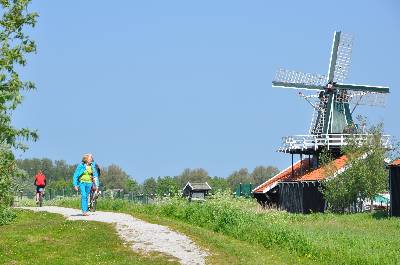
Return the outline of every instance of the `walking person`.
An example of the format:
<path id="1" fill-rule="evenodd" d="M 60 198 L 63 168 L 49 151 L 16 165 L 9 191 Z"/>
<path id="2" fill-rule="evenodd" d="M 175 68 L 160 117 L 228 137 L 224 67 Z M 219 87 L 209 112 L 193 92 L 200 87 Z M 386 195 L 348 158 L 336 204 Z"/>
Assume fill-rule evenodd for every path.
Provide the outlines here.
<path id="1" fill-rule="evenodd" d="M 92 187 L 92 183 L 94 183 L 96 187 L 96 190 L 98 190 L 99 184 L 98 176 L 98 172 L 96 164 L 93 160 L 92 154 L 85 154 L 82 159 L 82 161 L 77 167 L 73 176 L 73 186 L 77 192 L 79 187 L 81 194 L 81 207 L 83 216 L 88 216 L 88 196 Z"/>

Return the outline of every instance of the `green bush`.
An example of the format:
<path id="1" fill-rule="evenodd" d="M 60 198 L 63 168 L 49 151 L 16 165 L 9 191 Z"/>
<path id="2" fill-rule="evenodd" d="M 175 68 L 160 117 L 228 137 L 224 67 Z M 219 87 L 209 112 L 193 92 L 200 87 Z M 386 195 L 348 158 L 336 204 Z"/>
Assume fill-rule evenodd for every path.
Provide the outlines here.
<path id="1" fill-rule="evenodd" d="M 0 225 L 4 225 L 10 223 L 16 216 L 15 212 L 10 208 L 0 208 Z"/>

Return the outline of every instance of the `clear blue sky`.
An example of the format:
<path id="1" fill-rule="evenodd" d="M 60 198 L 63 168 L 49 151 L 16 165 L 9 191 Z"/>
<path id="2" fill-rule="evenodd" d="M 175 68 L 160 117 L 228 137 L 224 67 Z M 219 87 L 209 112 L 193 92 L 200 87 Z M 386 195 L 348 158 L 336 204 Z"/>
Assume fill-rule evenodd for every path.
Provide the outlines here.
<path id="1" fill-rule="evenodd" d="M 281 136 L 307 133 L 312 111 L 309 105 L 297 95 L 297 91 L 270 87 L 276 70 L 280 67 L 307 72 L 327 74 L 333 31 L 340 30 L 354 34 L 353 61 L 347 82 L 354 83 L 391 86 L 386 108 L 358 107 L 358 114 L 369 115 L 371 122 L 384 121 L 386 133 L 396 136 L 400 135 L 399 115 L 400 85 L 399 63 L 400 59 L 400 4 L 395 1 L 232 1 L 70 1 L 33 0 L 30 10 L 39 12 L 40 16 L 37 26 L 32 32 L 32 37 L 37 41 L 38 53 L 29 57 L 29 63 L 23 71 L 24 78 L 36 82 L 37 91 L 27 94 L 24 102 L 14 114 L 15 126 L 26 126 L 39 129 L 40 141 L 30 144 L 30 150 L 17 156 L 21 158 L 45 157 L 77 163 L 85 152 L 92 152 L 99 163 L 105 166 L 115 163 L 140 182 L 152 176 L 178 175 L 185 168 L 204 168 L 213 176 L 228 176 L 232 171 L 245 167 L 251 170 L 258 165 L 274 165 L 281 168 L 289 166 L 291 156 L 274 152 L 280 146 Z"/>

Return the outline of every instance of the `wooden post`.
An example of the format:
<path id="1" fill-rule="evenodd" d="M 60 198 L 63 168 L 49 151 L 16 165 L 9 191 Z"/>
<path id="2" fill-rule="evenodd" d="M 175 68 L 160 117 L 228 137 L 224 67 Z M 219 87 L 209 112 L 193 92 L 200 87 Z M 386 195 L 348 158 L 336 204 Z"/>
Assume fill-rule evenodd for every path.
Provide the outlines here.
<path id="1" fill-rule="evenodd" d="M 292 178 L 294 178 L 294 167 L 293 162 L 294 164 L 293 157 L 293 153 L 291 154 L 292 156 Z"/>
<path id="2" fill-rule="evenodd" d="M 303 173 L 303 155 L 301 152 L 300 157 L 300 174 L 302 177 Z"/>

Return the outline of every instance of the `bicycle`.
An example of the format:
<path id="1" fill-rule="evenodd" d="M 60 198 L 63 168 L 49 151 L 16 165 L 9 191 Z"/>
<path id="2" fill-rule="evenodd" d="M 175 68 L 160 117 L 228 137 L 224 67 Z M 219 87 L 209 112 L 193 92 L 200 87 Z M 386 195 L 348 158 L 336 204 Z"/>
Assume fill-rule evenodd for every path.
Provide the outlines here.
<path id="1" fill-rule="evenodd" d="M 95 212 L 96 211 L 97 199 L 99 195 L 99 192 L 96 192 L 96 190 L 92 188 L 89 195 L 89 203 L 88 207 L 91 212 Z"/>
<path id="2" fill-rule="evenodd" d="M 38 203 L 39 207 L 42 207 L 43 206 L 44 192 L 44 188 L 39 188 L 39 194 Z"/>

